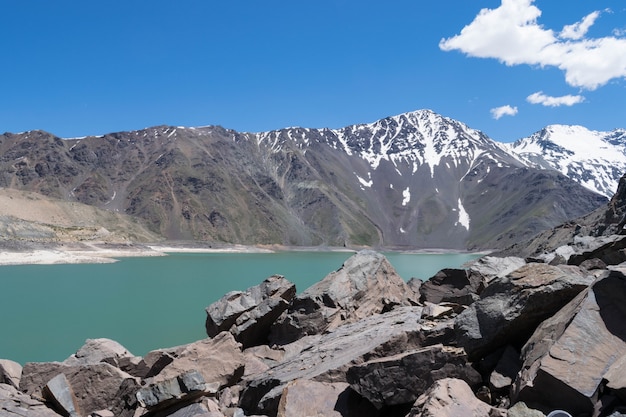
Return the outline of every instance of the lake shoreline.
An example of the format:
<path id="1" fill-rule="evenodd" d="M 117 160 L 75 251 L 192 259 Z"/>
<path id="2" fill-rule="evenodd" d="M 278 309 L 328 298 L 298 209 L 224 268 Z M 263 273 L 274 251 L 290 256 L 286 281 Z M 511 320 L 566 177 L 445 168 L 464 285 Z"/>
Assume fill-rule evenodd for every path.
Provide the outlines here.
<path id="1" fill-rule="evenodd" d="M 110 263 L 117 262 L 119 258 L 165 256 L 171 253 L 265 253 L 288 252 L 343 252 L 354 253 L 363 249 L 370 249 L 380 252 L 391 252 L 413 254 L 443 254 L 466 253 L 484 253 L 458 250 L 442 249 L 409 249 L 387 248 L 312 246 L 256 245 L 247 245 L 184 241 L 165 241 L 154 243 L 126 243 L 88 242 L 53 244 L 41 244 L 22 248 L 18 247 L 0 248 L 0 266 L 15 265 L 38 265 L 100 263 Z"/>

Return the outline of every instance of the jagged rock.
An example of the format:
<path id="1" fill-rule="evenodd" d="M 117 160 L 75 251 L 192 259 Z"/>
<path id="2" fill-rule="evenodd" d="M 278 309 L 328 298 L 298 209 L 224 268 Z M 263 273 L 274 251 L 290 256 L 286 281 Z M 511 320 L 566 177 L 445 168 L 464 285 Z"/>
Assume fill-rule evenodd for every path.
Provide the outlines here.
<path id="1" fill-rule="evenodd" d="M 19 391 L 13 386 L 8 384 L 0 383 L 0 415 L 3 417 L 60 417 L 60 415 L 48 407 L 42 402 L 33 398 L 29 395 Z"/>
<path id="2" fill-rule="evenodd" d="M 484 288 L 484 278 L 481 274 L 464 269 L 443 269 L 420 286 L 420 301 L 438 304 L 444 302 L 448 302 L 466 305 L 470 304 L 479 298 L 479 294 Z"/>
<path id="3" fill-rule="evenodd" d="M 519 268 L 505 277 L 494 279 L 481 294 L 481 299 L 471 305 L 455 318 L 455 328 L 460 346 L 464 347 L 472 360 L 507 344 L 521 346 L 530 336 L 539 323 L 552 315 L 588 286 L 594 279 L 584 271 L 575 266 L 553 266 L 537 263 L 532 263 Z"/>
<path id="4" fill-rule="evenodd" d="M 192 370 L 198 370 L 209 387 L 216 391 L 222 387 L 234 384 L 240 379 L 244 371 L 245 359 L 240 345 L 230 333 L 223 332 L 211 339 L 205 339 L 186 345 L 170 349 L 168 353 L 174 356 L 171 361 L 160 370 L 151 380 L 156 382 L 175 378 L 179 375 Z"/>
<path id="5" fill-rule="evenodd" d="M 416 401 L 407 417 L 431 417 L 435 416 L 440 417 L 507 417 L 506 410 L 497 409 L 481 401 L 475 397 L 469 385 L 464 380 L 449 378 L 445 378 L 435 382 L 426 393 L 422 394 Z"/>
<path id="6" fill-rule="evenodd" d="M 603 378 L 612 378 L 611 368 L 626 352 L 626 276 L 619 269 L 608 272 L 594 283 L 590 288 L 580 294 L 557 313 L 539 326 L 522 350 L 523 367 L 513 387 L 513 398 L 528 403 L 542 404 L 550 407 L 563 409 L 574 415 L 592 413 L 604 386 Z"/>
<path id="7" fill-rule="evenodd" d="M 468 269 L 483 276 L 488 285 L 494 278 L 502 278 L 519 268 L 523 266 L 527 263 L 523 258 L 513 256 L 505 257 L 483 256 L 468 265 Z"/>
<path id="8" fill-rule="evenodd" d="M 10 360 L 4 359 L 0 359 L 0 383 L 8 384 L 14 386 L 15 388 L 19 388 L 19 382 L 21 377 L 22 371 L 22 366 L 18 363 Z"/>
<path id="9" fill-rule="evenodd" d="M 189 402 L 207 393 L 207 385 L 201 374 L 197 370 L 192 370 L 172 378 L 151 383 L 149 386 L 139 389 L 136 394 L 137 400 L 141 407 L 145 408 L 151 411 L 164 408 L 180 402 Z"/>
<path id="10" fill-rule="evenodd" d="M 97 410 L 99 411 L 92 412 L 90 415 L 90 417 L 115 417 L 114 413 L 112 411 L 108 410 Z"/>
<path id="11" fill-rule="evenodd" d="M 44 398 L 49 401 L 64 415 L 72 417 L 79 417 L 81 414 L 79 410 L 73 390 L 64 374 L 61 373 L 50 380 L 44 387 L 42 391 Z"/>
<path id="12" fill-rule="evenodd" d="M 20 390 L 37 398 L 43 398 L 42 390 L 51 379 L 61 373 L 65 375 L 74 392 L 78 408 L 85 416 L 95 411 L 104 409 L 119 410 L 115 415 L 120 415 L 122 409 L 126 408 L 127 404 L 134 402 L 130 399 L 138 388 L 138 382 L 136 378 L 107 363 L 101 363 L 90 365 L 70 366 L 57 362 L 47 363 L 29 363 L 25 364 L 20 382 Z"/>
<path id="13" fill-rule="evenodd" d="M 210 411 L 207 406 L 203 403 L 194 403 L 183 407 L 171 413 L 167 412 L 167 417 L 225 417 L 222 413 L 217 410 Z"/>
<path id="14" fill-rule="evenodd" d="M 323 416 L 328 417 L 373 417 L 377 415 L 375 409 L 352 391 L 347 383 L 340 382 L 332 383 L 298 379 L 291 382 L 284 388 L 278 407 L 277 417 Z"/>
<path id="15" fill-rule="evenodd" d="M 207 316 L 205 327 L 208 336 L 212 337 L 223 331 L 228 331 L 234 335 L 236 340 L 242 343 L 244 347 L 252 346 L 266 343 L 270 327 L 274 322 L 288 307 L 296 292 L 296 287 L 282 276 L 278 275 L 273 275 L 258 285 L 250 288 L 244 292 L 236 291 L 230 292 L 216 302 L 206 308 Z"/>
<path id="16" fill-rule="evenodd" d="M 352 389 L 368 400 L 378 409 L 388 406 L 404 404 L 411 404 L 432 385 L 434 381 L 446 378 L 456 378 L 464 380 L 472 386 L 477 387 L 481 382 L 481 376 L 467 361 L 467 357 L 463 349 L 440 345 L 435 345 L 394 355 L 372 360 L 350 368 L 347 373 L 347 379 Z"/>
<path id="17" fill-rule="evenodd" d="M 320 334 L 343 324 L 353 323 L 366 317 L 386 311 L 396 306 L 408 306 L 416 304 L 416 300 L 412 300 L 412 292 L 383 255 L 369 250 L 363 250 L 346 260 L 343 266 L 306 290 L 295 298 L 286 315 L 283 315 L 271 330 L 270 341 L 279 344 L 290 343 L 306 335 Z"/>
<path id="18" fill-rule="evenodd" d="M 257 412 L 275 416 L 277 412 L 279 399 L 285 386 L 291 381 L 299 379 L 310 379 L 322 382 L 346 382 L 346 371 L 352 366 L 374 358 L 393 355 L 419 347 L 423 337 L 420 321 L 422 307 L 399 307 L 387 313 L 374 315 L 354 323 L 341 326 L 323 335 L 310 336 L 306 339 L 307 345 L 296 354 L 261 374 L 254 375 L 244 382 L 246 386 L 241 395 L 240 406 L 249 412 Z"/>

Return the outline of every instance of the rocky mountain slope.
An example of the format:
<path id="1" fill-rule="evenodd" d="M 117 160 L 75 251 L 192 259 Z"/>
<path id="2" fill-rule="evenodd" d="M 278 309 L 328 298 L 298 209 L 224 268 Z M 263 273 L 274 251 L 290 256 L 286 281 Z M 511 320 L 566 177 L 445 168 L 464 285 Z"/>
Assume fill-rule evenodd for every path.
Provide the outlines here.
<path id="1" fill-rule="evenodd" d="M 501 248 L 598 207 L 607 200 L 556 171 L 532 168 L 502 145 L 463 124 L 427 110 L 423 110 L 383 119 L 374 123 L 331 129 L 292 128 L 256 134 L 242 133 L 215 126 L 191 128 L 161 126 L 133 132 L 122 132 L 96 137 L 64 140 L 42 131 L 0 135 L 0 187 L 32 191 L 68 201 L 76 201 L 140 218 L 154 231 L 170 239 L 189 239 L 251 244 L 276 243 L 288 245 L 364 245 L 393 248 L 439 248 L 462 249 Z"/>
<path id="2" fill-rule="evenodd" d="M 551 125 L 534 134 L 527 138 L 521 139 L 510 145 L 510 150 L 531 166 L 546 169 L 554 169 L 573 179 L 589 189 L 610 198 L 616 191 L 619 179 L 626 171 L 626 130 L 618 129 L 608 132 L 592 131 L 581 126 Z"/>
<path id="3" fill-rule="evenodd" d="M 111 243 L 154 242 L 162 239 L 157 235 L 146 228 L 138 219 L 122 214 L 75 202 L 71 202 L 55 199 L 31 192 L 2 188 L 0 192 L 0 247 L 7 249 L 18 249 L 36 246 L 38 244 L 82 242 L 96 241 Z"/>

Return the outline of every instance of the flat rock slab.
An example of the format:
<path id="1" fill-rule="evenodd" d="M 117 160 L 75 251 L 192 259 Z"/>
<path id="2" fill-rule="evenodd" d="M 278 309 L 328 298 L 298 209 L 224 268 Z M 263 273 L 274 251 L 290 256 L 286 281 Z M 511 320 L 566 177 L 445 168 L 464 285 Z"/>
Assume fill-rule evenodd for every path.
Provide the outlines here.
<path id="1" fill-rule="evenodd" d="M 18 389 L 22 371 L 22 367 L 19 363 L 9 360 L 4 359 L 0 359 L 0 383 L 11 385 Z"/>
<path id="2" fill-rule="evenodd" d="M 378 314 L 351 324 L 344 325 L 326 334 L 310 338 L 309 345 L 301 349 L 300 353 L 260 374 L 254 375 L 247 382 L 240 401 L 241 406 L 247 411 L 261 414 L 276 415 L 279 400 L 283 390 L 289 382 L 299 379 L 309 379 L 324 382 L 346 382 L 346 373 L 349 368 L 370 359 L 397 354 L 420 346 L 421 318 L 422 307 L 401 307 L 384 314 Z"/>
<path id="3" fill-rule="evenodd" d="M 388 406 L 414 403 L 436 380 L 447 378 L 460 378 L 476 388 L 483 381 L 480 375 L 467 361 L 467 357 L 463 349 L 438 344 L 410 351 L 395 355 L 369 361 L 352 367 L 348 370 L 347 379 L 353 389 L 369 401 L 378 409 Z"/>

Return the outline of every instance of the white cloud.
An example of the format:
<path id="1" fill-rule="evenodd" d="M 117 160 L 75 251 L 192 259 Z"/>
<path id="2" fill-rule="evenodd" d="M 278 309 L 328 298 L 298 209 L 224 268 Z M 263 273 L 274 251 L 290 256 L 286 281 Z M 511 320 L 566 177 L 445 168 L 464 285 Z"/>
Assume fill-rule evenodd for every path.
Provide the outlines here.
<path id="1" fill-rule="evenodd" d="M 584 37 L 587 33 L 590 27 L 594 24 L 596 19 L 600 16 L 600 11 L 595 11 L 585 17 L 581 21 L 571 25 L 566 25 L 563 29 L 559 35 L 561 38 L 566 39 L 578 40 Z"/>
<path id="2" fill-rule="evenodd" d="M 540 104 L 544 106 L 556 107 L 564 105 L 566 106 L 570 106 L 584 102 L 585 98 L 580 95 L 567 95 L 558 97 L 554 97 L 545 95 L 541 90 L 528 96 L 526 100 L 530 103 L 535 104 Z"/>
<path id="3" fill-rule="evenodd" d="M 592 90 L 604 85 L 613 79 L 626 77 L 626 39 L 617 36 L 598 38 L 585 38 L 586 34 L 601 12 L 591 13 L 575 24 L 566 26 L 557 35 L 553 30 L 545 28 L 537 22 L 542 12 L 533 4 L 534 0 L 503 0 L 497 9 L 482 9 L 472 22 L 463 28 L 458 35 L 440 41 L 439 46 L 444 51 L 458 50 L 472 57 L 487 58 L 494 58 L 508 65 L 518 65 L 522 64 L 557 67 L 565 72 L 565 80 L 569 85 Z"/>
<path id="4" fill-rule="evenodd" d="M 518 113 L 518 109 L 517 107 L 513 107 L 509 105 L 505 105 L 500 107 L 494 108 L 490 110 L 492 117 L 497 120 L 506 115 L 510 116 L 514 116 Z"/>

